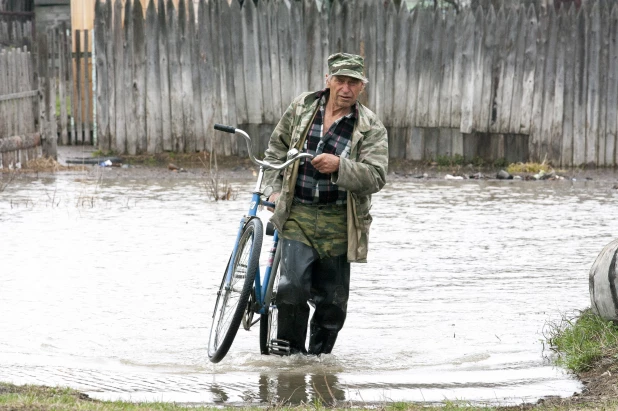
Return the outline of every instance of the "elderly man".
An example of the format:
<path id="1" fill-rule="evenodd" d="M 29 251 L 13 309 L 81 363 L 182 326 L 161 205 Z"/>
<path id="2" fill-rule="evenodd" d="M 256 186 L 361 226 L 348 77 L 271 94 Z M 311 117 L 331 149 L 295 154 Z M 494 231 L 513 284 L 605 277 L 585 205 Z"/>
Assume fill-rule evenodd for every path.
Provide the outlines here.
<path id="1" fill-rule="evenodd" d="M 276 205 L 271 221 L 280 233 L 282 244 L 281 274 L 277 296 L 278 318 L 278 339 L 289 343 L 290 353 L 319 354 L 331 352 L 346 317 L 350 277 L 350 262 L 366 262 L 369 230 L 372 219 L 369 212 L 371 205 L 371 194 L 379 191 L 385 184 L 388 162 L 388 146 L 386 129 L 374 113 L 357 101 L 367 82 L 364 72 L 364 60 L 361 56 L 339 52 L 328 57 L 329 72 L 326 77 L 326 88 L 320 91 L 303 93 L 291 103 L 272 134 L 264 159 L 275 164 L 284 161 L 289 150 L 294 149 L 315 155 L 312 161 L 297 161 L 283 172 L 268 171 L 265 180 L 265 191 Z M 308 318 L 310 311 L 308 303 L 316 308 L 311 321 L 308 351 L 305 345 Z"/>

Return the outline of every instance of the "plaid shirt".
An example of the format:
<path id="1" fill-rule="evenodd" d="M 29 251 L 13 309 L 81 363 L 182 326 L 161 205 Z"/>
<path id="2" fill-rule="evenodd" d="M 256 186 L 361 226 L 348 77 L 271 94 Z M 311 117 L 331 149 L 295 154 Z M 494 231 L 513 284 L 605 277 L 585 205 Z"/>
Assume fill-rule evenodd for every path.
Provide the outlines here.
<path id="1" fill-rule="evenodd" d="M 332 154 L 345 158 L 349 156 L 352 135 L 357 116 L 357 105 L 353 104 L 351 113 L 335 121 L 327 132 L 323 131 L 323 122 L 326 104 L 330 90 L 326 89 L 319 92 L 320 104 L 314 120 L 309 130 L 302 151 L 316 156 L 323 153 Z M 310 161 L 302 159 L 300 164 L 295 189 L 295 200 L 305 204 L 346 204 L 347 196 L 347 191 L 332 183 L 330 174 L 323 174 L 316 170 Z"/>

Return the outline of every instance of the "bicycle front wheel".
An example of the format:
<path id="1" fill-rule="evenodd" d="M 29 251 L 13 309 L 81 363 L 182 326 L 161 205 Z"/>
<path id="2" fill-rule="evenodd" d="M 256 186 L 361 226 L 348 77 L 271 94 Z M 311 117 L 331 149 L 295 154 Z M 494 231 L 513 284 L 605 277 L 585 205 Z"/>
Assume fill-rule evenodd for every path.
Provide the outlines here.
<path id="1" fill-rule="evenodd" d="M 281 241 L 279 241 L 274 258 L 270 276 L 265 295 L 266 313 L 260 316 L 260 350 L 262 355 L 269 355 L 271 352 L 271 341 L 277 338 L 277 320 L 276 297 L 280 274 L 279 268 L 281 257 Z"/>
<path id="2" fill-rule="evenodd" d="M 229 262 L 219 289 L 213 315 L 213 320 L 210 332 L 208 348 L 208 354 L 211 362 L 216 363 L 223 359 L 231 346 L 239 328 L 244 312 L 254 285 L 255 276 L 258 268 L 263 235 L 263 229 L 262 222 L 258 219 L 252 219 L 246 225 L 238 243 L 235 257 Z M 226 276 L 231 264 L 231 277 Z"/>

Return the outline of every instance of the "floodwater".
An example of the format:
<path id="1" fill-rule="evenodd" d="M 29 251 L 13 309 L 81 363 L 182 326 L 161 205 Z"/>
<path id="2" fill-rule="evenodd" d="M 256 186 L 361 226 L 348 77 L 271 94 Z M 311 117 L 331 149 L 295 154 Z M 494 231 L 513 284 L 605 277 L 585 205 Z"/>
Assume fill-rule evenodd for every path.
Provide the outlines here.
<path id="1" fill-rule="evenodd" d="M 230 182 L 239 193 L 235 200 L 212 202 L 204 179 L 109 179 L 103 169 L 99 178 L 90 174 L 60 174 L 47 178 L 20 178 L 10 182 L 0 194 L 0 381 L 71 386 L 96 398 L 217 404 L 253 404 L 345 401 L 366 404 L 400 401 L 466 401 L 474 403 L 511 404 L 535 401 L 548 395 L 568 396 L 581 389 L 579 382 L 563 370 L 552 366 L 544 335 L 548 324 L 589 306 L 588 272 L 596 256 L 618 231 L 615 209 L 618 193 L 609 181 L 462 181 L 394 179 L 374 198 L 369 264 L 353 264 L 348 319 L 333 353 L 320 358 L 259 356 L 258 326 L 248 332 L 241 329 L 227 357 L 219 365 L 208 362 L 207 342 L 214 299 L 242 213 L 247 211 L 252 180 Z"/>

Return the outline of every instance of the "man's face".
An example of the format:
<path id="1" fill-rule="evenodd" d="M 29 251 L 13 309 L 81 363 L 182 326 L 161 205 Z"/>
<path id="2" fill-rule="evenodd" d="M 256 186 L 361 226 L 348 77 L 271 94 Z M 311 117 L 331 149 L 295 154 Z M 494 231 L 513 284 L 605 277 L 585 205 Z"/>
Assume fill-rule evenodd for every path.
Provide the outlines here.
<path id="1" fill-rule="evenodd" d="M 364 87 L 363 81 L 352 77 L 344 76 L 333 76 L 327 81 L 326 85 L 330 92 L 330 99 L 332 99 L 336 108 L 349 108 L 354 104 Z"/>

